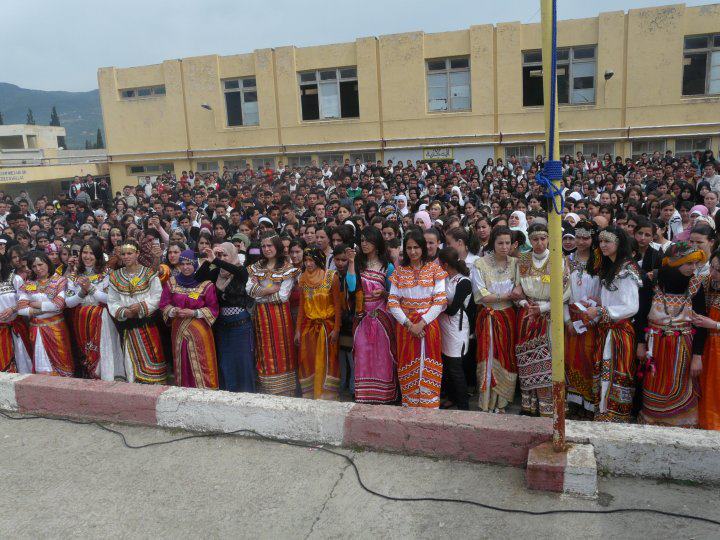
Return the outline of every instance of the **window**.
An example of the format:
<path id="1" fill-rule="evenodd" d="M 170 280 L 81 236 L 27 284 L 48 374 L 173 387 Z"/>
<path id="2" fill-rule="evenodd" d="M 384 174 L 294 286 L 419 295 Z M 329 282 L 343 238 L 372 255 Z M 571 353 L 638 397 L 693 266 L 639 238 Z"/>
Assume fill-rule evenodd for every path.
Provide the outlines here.
<path id="1" fill-rule="evenodd" d="M 657 140 L 640 140 L 632 142 L 632 158 L 638 158 L 644 153 L 651 155 L 656 151 L 664 154 L 667 147 L 665 139 L 659 139 Z"/>
<path id="2" fill-rule="evenodd" d="M 469 58 L 453 58 L 428 60 L 426 64 L 427 68 L 428 100 L 428 108 L 430 112 L 442 111 L 467 110 L 471 109 L 470 92 L 470 67 Z"/>
<path id="3" fill-rule="evenodd" d="M 174 163 L 160 163 L 158 164 L 134 165 L 129 165 L 129 170 L 130 174 L 155 174 L 155 175 L 163 173 L 167 171 L 174 171 Z"/>
<path id="4" fill-rule="evenodd" d="M 573 143 L 562 143 L 561 141 L 560 146 L 560 156 L 561 158 L 565 156 L 565 155 L 569 155 L 573 157 L 575 157 L 575 144 Z"/>
<path id="5" fill-rule="evenodd" d="M 361 153 L 350 153 L 350 164 L 354 165 L 356 159 L 360 159 L 361 163 L 376 162 L 377 158 L 376 153 L 372 152 L 365 152 Z"/>
<path id="6" fill-rule="evenodd" d="M 690 157 L 695 151 L 699 151 L 703 152 L 710 148 L 710 140 L 707 138 L 682 138 L 680 139 L 676 139 L 675 144 L 675 155 L 681 157 Z"/>
<path id="7" fill-rule="evenodd" d="M 238 126 L 259 125 L 258 93 L 257 92 L 256 80 L 253 76 L 248 78 L 227 80 L 223 80 L 223 87 L 225 96 L 227 123 L 228 126 Z"/>
<path id="8" fill-rule="evenodd" d="M 296 167 L 308 167 L 311 165 L 312 159 L 310 155 L 306 155 L 302 156 L 289 156 L 288 161 L 289 166 L 293 168 Z"/>
<path id="9" fill-rule="evenodd" d="M 236 169 L 244 169 L 245 167 L 245 161 L 246 160 L 243 159 L 239 160 L 224 160 L 223 164 L 228 170 L 232 171 Z"/>
<path id="10" fill-rule="evenodd" d="M 720 94 L 720 34 L 712 35 L 693 36 L 685 37 L 684 43 L 683 74 L 682 95 L 699 95 Z"/>
<path id="11" fill-rule="evenodd" d="M 519 159 L 524 157 L 528 157 L 534 160 L 535 154 L 535 149 L 534 145 L 517 145 L 513 146 L 505 146 L 505 160 L 507 160 L 513 155 Z"/>
<path id="12" fill-rule="evenodd" d="M 571 104 L 578 105 L 595 103 L 596 46 L 592 45 L 562 49 L 558 49 L 557 68 L 557 95 L 559 104 Z M 523 51 L 523 106 L 540 106 L 544 105 L 543 90 L 543 80 L 542 55 L 541 50 Z"/>
<path id="13" fill-rule="evenodd" d="M 219 170 L 218 161 L 209 161 L 207 162 L 197 162 L 196 167 L 196 171 L 201 172 L 213 172 Z"/>
<path id="14" fill-rule="evenodd" d="M 601 160 L 603 156 L 606 152 L 607 153 L 614 157 L 615 147 L 614 142 L 609 142 L 600 141 L 596 142 L 588 142 L 582 144 L 582 152 L 584 155 L 589 157 L 594 152 Z"/>
<path id="15" fill-rule="evenodd" d="M 341 166 L 344 162 L 344 154 L 325 154 L 323 155 L 319 155 L 318 161 L 321 167 L 326 161 L 331 168 L 334 164 L 334 162 L 336 159 Z"/>
<path id="16" fill-rule="evenodd" d="M 152 86 L 124 89 L 120 90 L 121 98 L 125 100 L 131 100 L 143 98 L 163 96 L 167 93 L 164 85 L 158 85 L 156 86 Z"/>
<path id="17" fill-rule="evenodd" d="M 299 79 L 302 115 L 303 120 L 350 118 L 359 117 L 359 102 L 357 72 L 356 67 L 345 67 L 298 73 Z"/>

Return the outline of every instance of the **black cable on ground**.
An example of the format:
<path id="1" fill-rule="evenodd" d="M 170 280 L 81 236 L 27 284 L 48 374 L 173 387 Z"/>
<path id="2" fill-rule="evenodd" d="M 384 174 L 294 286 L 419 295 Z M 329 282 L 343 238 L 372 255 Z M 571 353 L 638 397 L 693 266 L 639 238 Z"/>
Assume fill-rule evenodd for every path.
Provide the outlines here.
<path id="1" fill-rule="evenodd" d="M 613 514 L 640 513 L 658 515 L 691 520 L 720 526 L 720 521 L 700 516 L 654 509 L 642 508 L 622 508 L 593 510 L 573 509 L 537 511 L 510 508 L 492 505 L 464 499 L 433 497 L 401 497 L 384 494 L 374 490 L 365 484 L 353 459 L 345 454 L 319 445 L 274 439 L 249 429 L 240 429 L 228 432 L 214 432 L 194 434 L 167 440 L 135 445 L 130 444 L 123 433 L 99 422 L 93 421 L 85 421 L 36 415 L 12 416 L 0 410 L 0 416 L 10 420 L 26 420 L 43 419 L 59 421 L 79 425 L 91 425 L 120 437 L 125 447 L 129 449 L 136 450 L 194 439 L 243 434 L 249 434 L 262 440 L 285 445 L 318 450 L 337 456 L 345 460 L 353 469 L 357 480 L 360 486 L 364 491 L 388 501 L 403 502 L 438 502 L 470 505 L 481 508 L 506 513 L 539 516 L 570 514 L 608 515 Z"/>

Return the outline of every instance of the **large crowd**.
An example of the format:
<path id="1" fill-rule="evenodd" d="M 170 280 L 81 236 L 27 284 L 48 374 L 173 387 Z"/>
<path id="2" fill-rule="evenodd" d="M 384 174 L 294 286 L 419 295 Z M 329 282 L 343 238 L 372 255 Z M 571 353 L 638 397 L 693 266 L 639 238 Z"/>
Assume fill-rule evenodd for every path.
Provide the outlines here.
<path id="1" fill-rule="evenodd" d="M 185 171 L 146 178 L 113 194 L 107 179 L 78 178 L 56 198 L 0 195 L 0 371 L 263 393 L 420 407 L 468 409 L 474 400 L 479 409 L 500 414 L 520 402 L 523 414 L 551 416 L 550 275 L 547 217 L 552 204 L 536 179 L 544 158 L 510 158 L 485 162 L 338 162 L 289 167 L 282 165 L 203 173 Z M 656 153 L 634 157 L 563 156 L 563 224 L 566 384 L 569 415 L 584 419 L 720 429 L 720 252 L 718 248 L 720 165 L 710 150 L 686 156 Z"/>

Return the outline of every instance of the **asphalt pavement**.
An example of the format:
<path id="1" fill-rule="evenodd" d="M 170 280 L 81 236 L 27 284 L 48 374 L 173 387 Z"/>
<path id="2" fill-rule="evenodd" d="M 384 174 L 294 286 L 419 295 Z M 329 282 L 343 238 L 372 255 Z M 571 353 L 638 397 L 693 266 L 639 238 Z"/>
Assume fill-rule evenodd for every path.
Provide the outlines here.
<path id="1" fill-rule="evenodd" d="M 95 427 L 44 419 L 13 421 L 0 417 L 0 538 L 506 538 L 720 538 L 720 526 L 648 514 L 587 515 L 567 514 L 537 517 L 496 511 L 448 502 L 399 502 L 384 500 L 362 490 L 348 462 L 316 449 L 292 447 L 280 443 L 233 436 L 195 439 L 136 450 L 126 448 L 119 437 Z M 461 498 L 520 510 L 607 509 L 633 506 L 718 518 L 719 488 L 628 478 L 600 478 L 597 501 L 571 499 L 525 489 L 523 469 L 358 451 L 337 450 L 353 457 L 368 488 L 399 497 Z M 185 432 L 115 425 L 133 445 L 187 436 Z"/>

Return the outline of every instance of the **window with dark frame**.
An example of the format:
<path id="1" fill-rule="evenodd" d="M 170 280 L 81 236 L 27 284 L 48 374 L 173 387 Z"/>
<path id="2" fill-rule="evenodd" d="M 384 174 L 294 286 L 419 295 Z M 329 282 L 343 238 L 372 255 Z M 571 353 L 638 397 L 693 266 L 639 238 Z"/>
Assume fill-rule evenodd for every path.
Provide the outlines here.
<path id="1" fill-rule="evenodd" d="M 684 40 L 683 71 L 682 94 L 687 96 L 720 94 L 720 34 L 709 35 L 687 36 Z"/>
<path id="2" fill-rule="evenodd" d="M 431 59 L 426 61 L 426 69 L 428 101 L 428 112 L 471 110 L 470 75 L 470 57 L 459 57 L 457 58 Z"/>
<path id="3" fill-rule="evenodd" d="M 165 85 L 154 85 L 156 86 L 151 86 L 132 88 L 120 89 L 120 98 L 124 100 L 129 100 L 153 97 L 166 95 Z"/>
<path id="4" fill-rule="evenodd" d="M 359 93 L 356 67 L 345 67 L 343 68 L 331 68 L 298 73 L 301 105 L 301 113 L 303 121 L 326 119 L 355 118 L 359 117 Z"/>
<path id="5" fill-rule="evenodd" d="M 558 49 L 557 62 L 557 89 L 558 103 L 578 105 L 595 103 L 596 73 L 596 45 Z M 522 79 L 523 83 L 523 107 L 540 106 L 544 105 L 543 85 L 542 52 L 539 50 L 523 51 Z"/>
<path id="6" fill-rule="evenodd" d="M 255 76 L 246 78 L 223 80 L 223 88 L 225 97 L 226 113 L 227 123 L 228 127 L 259 125 L 259 115 L 257 85 Z"/>

